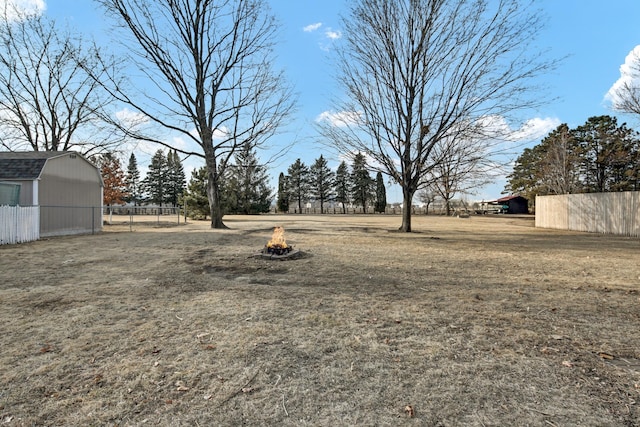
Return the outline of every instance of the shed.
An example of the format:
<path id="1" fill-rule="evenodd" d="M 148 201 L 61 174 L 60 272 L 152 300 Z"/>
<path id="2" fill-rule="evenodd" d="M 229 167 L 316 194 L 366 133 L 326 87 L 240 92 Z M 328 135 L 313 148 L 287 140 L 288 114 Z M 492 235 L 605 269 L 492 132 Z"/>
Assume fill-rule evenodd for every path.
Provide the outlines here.
<path id="1" fill-rule="evenodd" d="M 72 151 L 47 152 L 0 152 L 0 181 L 20 185 L 19 198 L 19 206 L 40 206 L 40 237 L 61 235 L 93 233 L 102 230 L 102 215 L 103 183 L 99 168 L 80 154 Z"/>
<path id="2" fill-rule="evenodd" d="M 496 200 L 497 204 L 504 206 L 503 212 L 509 214 L 528 214 L 528 200 L 522 196 L 516 195 L 511 195 Z"/>

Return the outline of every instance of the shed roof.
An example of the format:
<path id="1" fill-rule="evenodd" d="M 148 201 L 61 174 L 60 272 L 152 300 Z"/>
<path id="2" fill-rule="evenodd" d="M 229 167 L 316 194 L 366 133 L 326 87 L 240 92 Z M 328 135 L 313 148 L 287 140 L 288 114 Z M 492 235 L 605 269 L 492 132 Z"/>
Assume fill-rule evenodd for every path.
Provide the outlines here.
<path id="1" fill-rule="evenodd" d="M 505 202 L 516 199 L 522 199 L 527 200 L 523 197 L 518 195 L 511 195 L 501 198 L 497 199 L 496 202 L 501 203 L 501 202 Z"/>
<path id="2" fill-rule="evenodd" d="M 71 153 L 68 151 L 33 151 L 29 152 L 0 152 L 0 179 L 9 180 L 18 180 L 16 179 L 29 180 L 38 179 L 43 169 L 45 164 L 48 159 L 62 156 Z"/>

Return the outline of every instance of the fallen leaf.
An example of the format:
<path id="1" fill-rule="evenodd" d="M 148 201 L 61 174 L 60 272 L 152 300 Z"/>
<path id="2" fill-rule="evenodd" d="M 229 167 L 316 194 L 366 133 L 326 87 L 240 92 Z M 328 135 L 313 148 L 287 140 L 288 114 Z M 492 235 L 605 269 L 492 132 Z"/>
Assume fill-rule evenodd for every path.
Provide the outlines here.
<path id="1" fill-rule="evenodd" d="M 598 355 L 601 358 L 607 360 L 613 360 L 615 357 L 612 355 L 608 353 L 604 352 L 599 352 Z"/>
<path id="2" fill-rule="evenodd" d="M 40 349 L 40 353 L 47 353 L 52 351 L 52 347 L 51 344 L 47 344 L 41 348 Z"/>
<path id="3" fill-rule="evenodd" d="M 562 364 L 563 366 L 568 367 L 572 367 L 575 365 L 572 362 L 568 361 L 563 361 Z"/>
<path id="4" fill-rule="evenodd" d="M 410 405 L 406 405 L 404 409 L 405 413 L 411 418 L 412 418 L 415 416 L 415 412 L 412 406 Z"/>
<path id="5" fill-rule="evenodd" d="M 183 385 L 180 386 L 178 386 L 176 390 L 179 391 L 188 391 L 189 389 L 190 388 Z"/>
<path id="6" fill-rule="evenodd" d="M 563 338 L 563 336 L 561 335 L 551 335 L 550 338 L 556 340 L 562 340 Z"/>

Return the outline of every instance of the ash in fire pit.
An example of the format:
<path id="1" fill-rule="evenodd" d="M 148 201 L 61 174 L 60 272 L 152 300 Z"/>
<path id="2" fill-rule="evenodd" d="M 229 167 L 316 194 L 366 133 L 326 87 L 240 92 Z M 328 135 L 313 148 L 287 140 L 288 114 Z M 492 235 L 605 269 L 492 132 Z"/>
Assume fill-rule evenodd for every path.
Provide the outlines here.
<path id="1" fill-rule="evenodd" d="M 272 238 L 267 243 L 261 252 L 259 252 L 256 256 L 265 258 L 276 259 L 287 259 L 297 257 L 300 253 L 300 251 L 296 250 L 290 245 L 287 244 L 284 237 L 284 228 L 280 226 L 274 227 Z"/>

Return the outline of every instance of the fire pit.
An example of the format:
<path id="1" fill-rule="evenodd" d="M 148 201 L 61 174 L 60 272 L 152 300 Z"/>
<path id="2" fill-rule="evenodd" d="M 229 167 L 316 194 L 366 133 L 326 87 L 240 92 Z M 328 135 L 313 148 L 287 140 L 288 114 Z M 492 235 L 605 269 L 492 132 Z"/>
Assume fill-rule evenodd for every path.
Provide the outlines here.
<path id="1" fill-rule="evenodd" d="M 302 253 L 298 250 L 294 250 L 293 246 L 287 244 L 284 237 L 284 227 L 278 226 L 274 228 L 272 237 L 265 246 L 256 256 L 263 258 L 276 259 L 291 259 L 297 257 Z"/>

